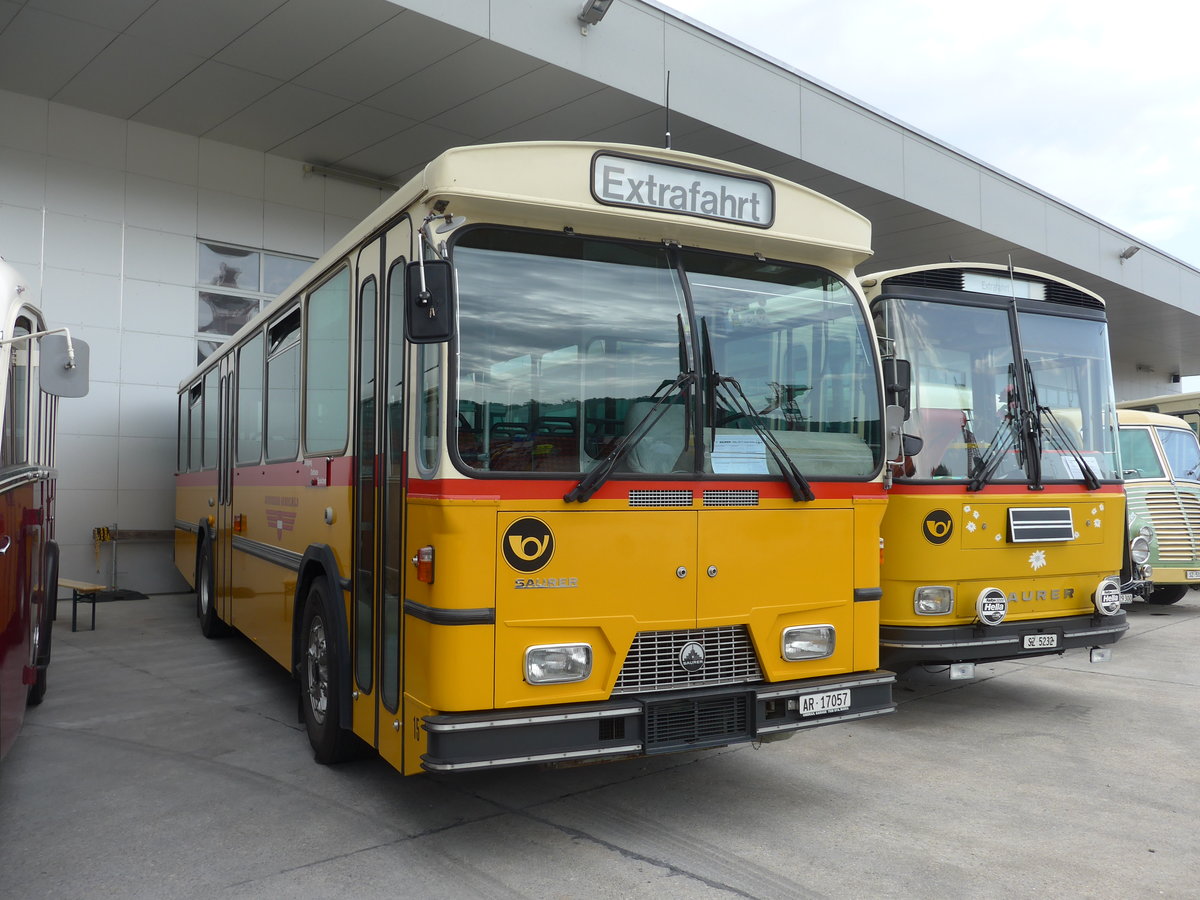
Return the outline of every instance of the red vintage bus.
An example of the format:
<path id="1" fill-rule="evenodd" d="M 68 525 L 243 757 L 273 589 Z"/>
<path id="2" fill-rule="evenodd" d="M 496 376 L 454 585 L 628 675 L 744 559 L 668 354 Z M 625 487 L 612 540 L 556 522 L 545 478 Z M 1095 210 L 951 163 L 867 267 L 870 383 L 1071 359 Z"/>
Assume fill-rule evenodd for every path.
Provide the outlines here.
<path id="1" fill-rule="evenodd" d="M 40 703 L 46 690 L 54 606 L 58 583 L 58 549 L 54 539 L 55 450 L 54 439 L 58 396 L 82 396 L 87 390 L 87 346 L 80 340 L 72 340 L 65 329 L 47 330 L 40 311 L 28 302 L 29 288 L 14 269 L 0 259 L 0 397 L 4 397 L 0 423 L 0 758 L 7 754 L 23 722 L 26 707 Z"/>

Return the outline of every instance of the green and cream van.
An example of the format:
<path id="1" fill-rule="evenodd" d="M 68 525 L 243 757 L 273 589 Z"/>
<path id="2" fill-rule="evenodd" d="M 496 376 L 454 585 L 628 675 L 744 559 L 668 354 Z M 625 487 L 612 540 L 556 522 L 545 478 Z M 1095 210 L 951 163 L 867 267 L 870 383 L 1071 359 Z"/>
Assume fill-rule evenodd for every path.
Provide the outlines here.
<path id="1" fill-rule="evenodd" d="M 1126 559 L 1122 570 L 1122 593 L 1131 600 L 1139 598 L 1153 604 L 1172 604 L 1183 598 L 1190 587 L 1200 588 L 1200 444 L 1195 433 L 1182 418 L 1143 410 L 1122 409 L 1118 411 L 1120 451 L 1126 491 L 1129 528 Z"/>

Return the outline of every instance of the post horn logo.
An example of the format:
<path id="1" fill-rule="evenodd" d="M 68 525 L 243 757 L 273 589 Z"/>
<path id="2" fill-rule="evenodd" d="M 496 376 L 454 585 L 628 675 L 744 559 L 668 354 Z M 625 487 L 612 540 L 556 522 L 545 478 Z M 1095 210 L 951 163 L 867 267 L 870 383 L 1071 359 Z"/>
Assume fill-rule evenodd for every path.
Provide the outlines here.
<path id="1" fill-rule="evenodd" d="M 936 509 L 927 514 L 922 523 L 922 530 L 925 538 L 931 543 L 938 545 L 945 543 L 950 537 L 953 531 L 953 521 L 949 513 L 944 510 Z"/>
<path id="2" fill-rule="evenodd" d="M 537 572 L 549 564 L 554 552 L 554 540 L 552 532 L 546 524 L 537 518 L 525 517 L 515 521 L 506 530 L 502 538 L 502 550 L 505 560 L 513 569 L 526 574 Z"/>

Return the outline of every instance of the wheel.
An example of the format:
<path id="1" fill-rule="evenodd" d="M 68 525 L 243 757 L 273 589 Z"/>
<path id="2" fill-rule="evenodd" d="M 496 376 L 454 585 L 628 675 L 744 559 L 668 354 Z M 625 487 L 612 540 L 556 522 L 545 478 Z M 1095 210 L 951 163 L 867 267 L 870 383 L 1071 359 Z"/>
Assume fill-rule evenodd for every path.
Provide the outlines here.
<path id="1" fill-rule="evenodd" d="M 1177 602 L 1184 597 L 1188 590 L 1188 585 L 1162 585 L 1153 588 L 1146 598 L 1147 603 L 1158 605 L 1169 605 Z"/>
<path id="2" fill-rule="evenodd" d="M 300 668 L 301 705 L 306 729 L 317 763 L 328 764 L 343 761 L 349 756 L 349 736 L 340 728 L 341 690 L 340 652 L 329 613 L 332 593 L 325 578 L 317 578 L 311 586 L 304 606 Z"/>
<path id="3" fill-rule="evenodd" d="M 196 580 L 197 610 L 202 632 L 206 638 L 213 639 L 223 637 L 228 634 L 228 626 L 219 618 L 216 607 L 211 548 L 207 541 L 202 544 L 198 554 Z"/>
<path id="4" fill-rule="evenodd" d="M 42 600 L 34 605 L 32 612 L 33 617 L 31 641 L 33 664 L 36 670 L 36 680 L 28 687 L 27 706 L 35 706 L 40 704 L 44 698 L 47 688 L 47 671 L 51 650 L 52 626 L 50 607 L 43 594 Z"/>

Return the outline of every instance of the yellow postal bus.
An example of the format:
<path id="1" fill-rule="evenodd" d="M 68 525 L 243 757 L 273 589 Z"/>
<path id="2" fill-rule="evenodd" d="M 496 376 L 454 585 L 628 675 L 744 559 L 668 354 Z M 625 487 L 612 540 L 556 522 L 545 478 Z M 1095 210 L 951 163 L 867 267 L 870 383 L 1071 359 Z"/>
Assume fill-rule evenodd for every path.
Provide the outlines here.
<path id="1" fill-rule="evenodd" d="M 901 671 L 917 664 L 948 667 L 951 677 L 970 678 L 977 662 L 1060 654 L 1070 648 L 1090 648 L 1093 661 L 1104 659 L 1127 627 L 1120 603 L 1120 576 L 1125 539 L 1125 515 L 1104 303 L 1097 295 L 1045 273 L 988 264 L 953 263 L 900 269 L 867 276 L 862 281 L 887 350 L 901 363 L 885 360 L 885 367 L 910 367 L 911 391 L 907 392 L 906 453 L 896 464 L 883 529 L 884 545 L 881 659 L 886 667 Z"/>
<path id="2" fill-rule="evenodd" d="M 354 734 L 404 773 L 626 757 L 778 738 L 807 727 L 891 712 L 891 673 L 878 670 L 879 524 L 884 512 L 881 378 L 873 331 L 852 269 L 869 254 L 869 225 L 861 216 L 812 191 L 750 169 L 682 153 L 637 147 L 563 143 L 517 143 L 450 150 L 435 159 L 181 384 L 176 559 L 196 587 L 201 628 L 211 637 L 235 627 L 297 676 L 305 725 L 319 761 L 338 760 Z"/>

